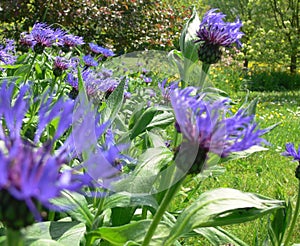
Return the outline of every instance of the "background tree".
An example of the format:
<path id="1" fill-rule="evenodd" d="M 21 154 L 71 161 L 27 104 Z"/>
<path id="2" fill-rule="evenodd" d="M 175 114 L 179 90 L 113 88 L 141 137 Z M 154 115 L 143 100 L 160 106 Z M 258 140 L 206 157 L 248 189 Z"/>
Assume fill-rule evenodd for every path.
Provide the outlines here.
<path id="1" fill-rule="evenodd" d="M 270 4 L 272 12 L 271 13 L 274 19 L 274 23 L 279 31 L 283 34 L 284 41 L 288 43 L 287 49 L 286 51 L 290 59 L 290 72 L 295 74 L 297 67 L 297 57 L 298 59 L 300 48 L 299 50 L 300 28 L 300 15 L 299 17 L 300 11 L 300 0 L 268 0 L 269 5 Z"/>
<path id="2" fill-rule="evenodd" d="M 277 63 L 280 64 L 288 64 L 292 73 L 296 72 L 297 64 L 297 57 L 299 54 L 299 37 L 300 33 L 299 24 L 299 14 L 300 0 L 270 0 L 266 1 L 260 0 L 255 1 L 251 0 L 205 0 L 204 2 L 212 8 L 218 8 L 231 19 L 237 16 L 241 19 L 244 25 L 243 28 L 245 35 L 242 40 L 243 42 L 243 47 L 242 51 L 244 55 L 245 62 L 245 66 L 247 66 L 249 60 L 271 64 Z"/>

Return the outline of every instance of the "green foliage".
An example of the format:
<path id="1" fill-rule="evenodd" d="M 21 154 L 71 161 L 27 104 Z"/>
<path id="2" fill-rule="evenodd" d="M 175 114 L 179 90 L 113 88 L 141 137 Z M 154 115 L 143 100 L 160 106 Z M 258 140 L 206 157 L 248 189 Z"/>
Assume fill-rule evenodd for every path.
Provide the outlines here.
<path id="1" fill-rule="evenodd" d="M 182 25 L 186 17 L 191 14 L 188 6 L 172 6 L 163 1 L 124 1 L 120 0 L 112 1 L 90 1 L 86 0 L 82 1 L 76 1 L 70 0 L 66 1 L 19 0 L 4 3 L 0 3 L 2 10 L 0 16 L 0 21 L 8 23 L 1 28 L 3 35 L 17 39 L 22 31 L 26 31 L 37 21 L 42 21 L 57 26 L 66 27 L 71 33 L 84 36 L 86 42 L 94 41 L 101 45 L 108 46 L 114 49 L 118 53 L 131 52 L 135 50 L 154 49 L 170 49 L 178 45 L 178 41 Z"/>
<path id="2" fill-rule="evenodd" d="M 239 16 L 243 23 L 243 31 L 245 35 L 242 40 L 243 44 L 242 53 L 243 51 L 245 62 L 245 66 L 247 66 L 248 61 L 253 61 L 269 63 L 285 64 L 289 64 L 291 73 L 296 71 L 298 60 L 297 62 L 297 57 L 299 54 L 299 30 L 299 4 L 299 0 L 282 0 L 278 1 L 272 0 L 265 1 L 237 0 L 230 1 L 224 0 L 211 0 L 203 2 L 214 8 L 219 8 L 221 12 L 225 13 L 230 20 Z"/>

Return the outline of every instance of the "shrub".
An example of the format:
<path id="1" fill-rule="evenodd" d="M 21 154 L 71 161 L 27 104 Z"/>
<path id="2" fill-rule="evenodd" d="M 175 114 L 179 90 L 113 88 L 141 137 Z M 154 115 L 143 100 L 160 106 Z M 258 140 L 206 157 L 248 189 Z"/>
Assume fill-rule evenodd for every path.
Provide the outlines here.
<path id="1" fill-rule="evenodd" d="M 5 37 L 18 38 L 21 32 L 25 31 L 37 21 L 41 21 L 66 27 L 71 32 L 78 35 L 84 36 L 87 42 L 92 41 L 96 42 L 100 45 L 105 45 L 114 49 L 117 53 L 121 53 L 147 49 L 160 49 L 169 50 L 177 46 L 179 35 L 184 22 L 190 15 L 189 7 L 178 5 L 172 7 L 166 1 L 155 1 L 143 0 L 137 1 L 131 0 L 87 1 L 89 0 L 77 1 L 72 0 L 62 1 L 24 0 L 11 0 L 1 4 L 0 21 L 7 23 L 0 29 Z"/>

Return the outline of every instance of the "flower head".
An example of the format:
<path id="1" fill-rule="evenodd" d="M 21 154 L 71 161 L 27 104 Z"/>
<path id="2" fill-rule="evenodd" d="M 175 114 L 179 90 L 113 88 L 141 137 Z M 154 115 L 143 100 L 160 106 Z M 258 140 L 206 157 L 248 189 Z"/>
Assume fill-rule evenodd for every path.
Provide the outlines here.
<path id="1" fill-rule="evenodd" d="M 284 156 L 294 157 L 293 158 L 294 161 L 298 161 L 300 164 L 300 146 L 298 147 L 298 151 L 296 151 L 296 150 L 293 143 L 287 143 L 285 149 L 286 147 L 286 151 L 281 154 Z"/>
<path id="2" fill-rule="evenodd" d="M 89 43 L 89 46 L 92 52 L 96 54 L 101 54 L 105 57 L 110 57 L 115 55 L 113 51 L 109 49 L 103 47 L 93 43 Z"/>
<path id="3" fill-rule="evenodd" d="M 231 47 L 235 43 L 240 48 L 241 44 L 240 38 L 244 35 L 240 30 L 242 24 L 240 20 L 236 20 L 236 22 L 224 22 L 225 15 L 219 12 L 215 13 L 216 9 L 210 9 L 204 16 L 202 21 L 196 34 L 198 38 L 195 42 L 201 42 L 200 47 L 198 53 L 200 60 L 208 64 L 212 64 L 217 62 L 221 57 L 220 46 L 227 47 Z"/>
<path id="4" fill-rule="evenodd" d="M 7 39 L 5 45 L 0 45 L 0 61 L 4 63 L 5 64 L 12 64 L 16 61 L 15 52 L 15 45 L 13 40 Z"/>
<path id="5" fill-rule="evenodd" d="M 102 96 L 103 98 L 106 93 L 110 93 L 116 88 L 119 83 L 119 80 L 112 77 L 112 73 L 107 72 L 111 70 L 104 69 L 100 72 L 97 72 L 90 69 L 85 69 L 87 70 L 82 71 L 82 77 L 85 87 L 86 92 L 89 97 L 95 99 L 99 100 L 98 99 L 102 100 L 101 98 Z M 69 83 L 77 93 L 78 94 L 79 89 L 78 84 L 78 80 L 77 75 L 73 73 L 69 73 L 67 76 L 67 83 Z"/>
<path id="6" fill-rule="evenodd" d="M 71 61 L 68 60 L 62 57 L 58 56 L 56 56 L 54 62 L 54 66 L 53 71 L 55 76 L 59 76 L 63 74 L 61 73 L 66 70 L 72 66 L 72 65 Z"/>
<path id="7" fill-rule="evenodd" d="M 176 82 L 171 82 L 167 84 L 168 80 L 166 79 L 165 79 L 160 83 L 158 83 L 158 86 L 161 92 L 165 102 L 169 102 L 170 100 L 170 96 L 174 89 L 175 90 L 177 88 L 179 83 L 175 81 Z"/>
<path id="8" fill-rule="evenodd" d="M 208 152 L 214 153 L 222 157 L 226 157 L 231 153 L 246 150 L 253 146 L 258 145 L 266 141 L 260 137 L 266 131 L 257 129 L 257 124 L 253 122 L 253 116 L 247 116 L 241 108 L 235 115 L 229 117 L 225 117 L 230 113 L 229 108 L 228 100 L 220 100 L 214 101 L 206 100 L 206 94 L 197 94 L 197 89 L 193 87 L 188 87 L 184 89 L 175 89 L 171 94 L 171 102 L 175 115 L 177 127 L 182 134 L 185 142 L 198 148 L 205 157 Z"/>
<path id="9" fill-rule="evenodd" d="M 300 180 L 300 146 L 298 147 L 298 151 L 296 151 L 296 150 L 293 143 L 287 143 L 286 146 L 286 151 L 281 154 L 284 156 L 289 156 L 294 158 L 293 161 L 298 161 L 299 164 L 298 165 L 296 168 L 295 173 L 296 178 L 299 180 Z"/>
<path id="10" fill-rule="evenodd" d="M 69 48 L 84 44 L 83 38 L 81 37 L 70 34 L 66 34 L 61 37 L 61 39 L 62 45 L 66 47 L 70 47 Z"/>
<path id="11" fill-rule="evenodd" d="M 89 54 L 84 56 L 83 55 L 83 59 L 85 66 L 89 67 L 94 66 L 98 66 L 98 62 L 94 59 L 94 57 Z"/>
<path id="12" fill-rule="evenodd" d="M 53 45 L 63 45 L 62 38 L 63 38 L 65 34 L 62 30 L 58 29 L 54 29 L 44 23 L 35 23 L 33 27 L 31 32 L 29 34 L 25 34 L 23 33 L 21 37 L 21 44 L 25 45 L 29 45 L 38 53 L 42 53 L 44 48 L 46 47 L 50 47 Z"/>
<path id="13" fill-rule="evenodd" d="M 50 209 L 60 209 L 52 204 L 51 200 L 60 196 L 63 190 L 78 191 L 91 180 L 89 176 L 78 172 L 70 168 L 63 171 L 62 166 L 69 163 L 74 156 L 75 150 L 70 149 L 69 139 L 58 149 L 54 150 L 54 142 L 68 130 L 72 122 L 72 114 L 74 102 L 70 100 L 65 101 L 61 99 L 54 103 L 52 98 L 48 99 L 43 99 L 38 115 L 39 121 L 35 134 L 31 139 L 25 138 L 22 126 L 24 121 L 25 114 L 29 108 L 29 99 L 31 95 L 28 86 L 22 86 L 16 99 L 13 97 L 14 85 L 7 85 L 7 83 L 3 83 L 0 89 L 0 139 L 3 143 L 0 152 L 0 197 L 3 198 L 0 207 L 0 220 L 9 227 L 16 229 L 24 227 L 33 223 L 35 219 L 41 220 L 40 211 L 41 205 Z M 45 139 L 44 130 L 54 119 L 58 119 L 56 131 L 51 138 Z M 15 216 L 11 215 L 9 208 L 14 205 Z"/>

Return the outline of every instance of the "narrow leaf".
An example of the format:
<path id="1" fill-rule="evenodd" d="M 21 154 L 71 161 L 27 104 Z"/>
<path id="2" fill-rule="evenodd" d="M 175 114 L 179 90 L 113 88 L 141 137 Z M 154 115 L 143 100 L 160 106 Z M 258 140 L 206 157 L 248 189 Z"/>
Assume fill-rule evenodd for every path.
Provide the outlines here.
<path id="1" fill-rule="evenodd" d="M 101 115 L 104 123 L 108 121 L 111 122 L 114 122 L 113 121 L 117 115 L 123 104 L 124 96 L 124 94 L 125 80 L 122 80 L 117 87 L 110 95 L 106 101 L 106 106 L 101 113 Z"/>
<path id="2" fill-rule="evenodd" d="M 238 190 L 227 188 L 221 188 L 213 190 L 201 194 L 197 200 L 183 211 L 179 216 L 176 223 L 171 232 L 167 243 L 173 242 L 176 238 L 197 228 L 202 227 L 212 227 L 233 224 L 238 223 L 242 223 L 264 216 L 264 215 L 282 207 L 282 201 L 275 200 L 250 193 L 245 193 Z"/>

